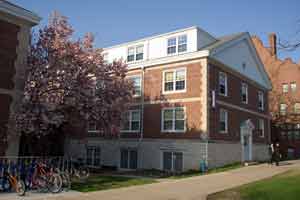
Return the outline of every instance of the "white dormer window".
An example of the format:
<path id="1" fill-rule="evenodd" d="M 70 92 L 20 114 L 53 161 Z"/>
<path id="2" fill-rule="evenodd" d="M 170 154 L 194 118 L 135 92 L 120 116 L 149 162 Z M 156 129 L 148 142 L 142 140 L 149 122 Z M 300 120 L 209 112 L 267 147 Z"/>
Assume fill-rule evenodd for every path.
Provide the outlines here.
<path id="1" fill-rule="evenodd" d="M 143 60 L 143 55 L 144 45 L 139 45 L 137 46 L 129 47 L 127 51 L 127 62 L 131 62 L 136 61 Z"/>
<path id="2" fill-rule="evenodd" d="M 182 35 L 178 37 L 178 50 L 179 54 L 181 52 L 185 52 L 187 49 L 187 37 L 186 35 Z"/>
<path id="3" fill-rule="evenodd" d="M 181 35 L 177 37 L 172 37 L 168 39 L 167 45 L 168 45 L 167 49 L 167 53 L 168 55 L 178 53 L 176 52 L 181 53 L 187 51 L 187 35 Z"/>
<path id="4" fill-rule="evenodd" d="M 135 60 L 135 48 L 133 47 L 129 47 L 128 49 L 127 58 L 127 62 L 131 62 Z"/>
<path id="5" fill-rule="evenodd" d="M 241 96 L 242 94 L 242 102 L 246 104 L 248 103 L 248 85 L 246 83 L 242 83 L 241 94 L 242 92 Z"/>
<path id="6" fill-rule="evenodd" d="M 170 38 L 169 37 L 168 42 L 167 54 L 172 54 L 176 53 L 177 40 L 176 37 L 172 37 L 174 38 Z"/>

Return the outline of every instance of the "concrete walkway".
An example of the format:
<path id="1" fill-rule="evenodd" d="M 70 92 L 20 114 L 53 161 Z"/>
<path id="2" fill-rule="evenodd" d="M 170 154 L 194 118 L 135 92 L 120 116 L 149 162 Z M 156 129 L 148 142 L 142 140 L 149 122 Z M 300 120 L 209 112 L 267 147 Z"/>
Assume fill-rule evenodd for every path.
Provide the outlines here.
<path id="1" fill-rule="evenodd" d="M 135 186 L 124 188 L 87 193 L 71 193 L 64 195 L 62 194 L 58 196 L 54 195 L 49 195 L 34 199 L 41 200 L 47 199 L 52 200 L 126 200 L 180 200 L 205 200 L 207 195 L 213 193 L 234 187 L 251 182 L 270 177 L 288 170 L 300 167 L 300 161 L 291 161 L 283 163 L 278 167 L 265 164 L 246 167 L 225 172 L 207 175 L 163 182 L 139 186 Z M 18 199 L 15 195 L 13 199 L 0 195 L 0 200 L 13 200 Z M 33 199 L 29 196 L 24 198 L 24 200 Z"/>

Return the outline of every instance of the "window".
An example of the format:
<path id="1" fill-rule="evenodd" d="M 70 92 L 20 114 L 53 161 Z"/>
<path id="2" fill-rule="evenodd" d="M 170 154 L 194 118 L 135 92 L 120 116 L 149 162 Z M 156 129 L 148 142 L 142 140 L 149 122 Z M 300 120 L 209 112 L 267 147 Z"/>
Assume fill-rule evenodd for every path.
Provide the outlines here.
<path id="1" fill-rule="evenodd" d="M 127 62 L 131 62 L 136 61 L 143 60 L 143 53 L 144 45 L 137 45 L 139 46 L 130 47 L 128 48 L 127 57 Z"/>
<path id="2" fill-rule="evenodd" d="M 86 163 L 88 166 L 99 167 L 100 167 L 101 161 L 101 151 L 100 147 L 92 146 L 88 146 L 86 149 Z"/>
<path id="3" fill-rule="evenodd" d="M 297 88 L 296 82 L 292 82 L 291 84 L 290 82 L 291 90 L 292 92 L 296 92 Z"/>
<path id="4" fill-rule="evenodd" d="M 178 50 L 179 54 L 181 52 L 185 52 L 187 49 L 187 37 L 186 35 L 182 35 L 178 37 Z"/>
<path id="5" fill-rule="evenodd" d="M 246 104 L 248 103 L 248 85 L 244 83 L 242 83 L 241 91 L 242 95 L 242 102 Z"/>
<path id="6" fill-rule="evenodd" d="M 183 153 L 181 152 L 174 152 L 168 151 L 164 152 L 163 153 L 163 166 L 162 166 L 164 171 L 170 171 L 181 172 L 183 169 Z"/>
<path id="7" fill-rule="evenodd" d="M 162 111 L 162 131 L 167 132 L 184 132 L 185 130 L 185 108 L 183 107 L 176 107 L 174 108 L 164 108 Z"/>
<path id="8" fill-rule="evenodd" d="M 163 90 L 164 93 L 181 92 L 185 91 L 186 87 L 186 70 L 185 68 L 183 69 L 179 69 L 164 71 L 163 74 L 164 83 L 163 86 L 164 87 Z"/>
<path id="9" fill-rule="evenodd" d="M 129 47 L 128 49 L 127 58 L 127 62 L 131 62 L 135 60 L 135 48 L 133 47 Z"/>
<path id="10" fill-rule="evenodd" d="M 140 45 L 136 47 L 136 60 L 143 60 L 143 50 L 144 46 L 142 45 Z"/>
<path id="11" fill-rule="evenodd" d="M 287 109 L 287 105 L 285 104 L 280 104 L 280 115 L 286 115 Z"/>
<path id="12" fill-rule="evenodd" d="M 137 150 L 133 149 L 121 149 L 120 156 L 120 168 L 125 169 L 137 169 L 137 166 L 138 154 Z"/>
<path id="13" fill-rule="evenodd" d="M 294 106 L 294 113 L 296 114 L 300 114 L 300 103 L 295 103 Z"/>
<path id="14" fill-rule="evenodd" d="M 221 133 L 227 133 L 228 131 L 228 114 L 227 110 L 221 109 L 220 108 L 219 124 L 219 129 Z"/>
<path id="15" fill-rule="evenodd" d="M 288 84 L 282 84 L 282 89 L 283 93 L 288 93 L 289 88 Z"/>
<path id="16" fill-rule="evenodd" d="M 227 75 L 225 73 L 221 72 L 219 72 L 219 94 L 224 95 L 222 96 L 227 96 Z"/>
<path id="17" fill-rule="evenodd" d="M 260 91 L 258 93 L 258 107 L 260 110 L 264 110 L 264 93 Z"/>
<path id="18" fill-rule="evenodd" d="M 187 35 L 179 35 L 181 36 L 169 38 L 167 41 L 167 52 L 168 56 L 170 54 L 175 54 L 176 52 L 181 53 L 187 51 Z M 178 44 L 177 42 L 178 40 Z"/>
<path id="19" fill-rule="evenodd" d="M 108 53 L 103 53 L 102 57 L 103 55 L 103 59 L 104 63 L 107 63 L 108 61 Z"/>
<path id="20" fill-rule="evenodd" d="M 258 124 L 259 134 L 260 137 L 264 137 L 264 132 L 265 128 L 264 121 L 263 119 L 259 119 L 258 123 L 259 122 Z"/>
<path id="21" fill-rule="evenodd" d="M 137 75 L 139 76 L 132 76 L 128 78 L 133 82 L 134 89 L 133 94 L 133 96 L 138 97 L 136 96 L 141 96 L 141 89 L 142 91 L 141 84 L 141 76 Z"/>
<path id="22" fill-rule="evenodd" d="M 90 132 L 97 132 L 98 131 L 97 128 L 96 122 L 92 121 L 89 121 L 87 125 L 87 131 Z"/>
<path id="23" fill-rule="evenodd" d="M 122 119 L 122 132 L 138 132 L 140 129 L 140 110 L 131 110 L 124 113 Z"/>
<path id="24" fill-rule="evenodd" d="M 169 38 L 168 41 L 167 54 L 172 54 L 176 53 L 177 41 L 176 37 L 172 38 Z"/>

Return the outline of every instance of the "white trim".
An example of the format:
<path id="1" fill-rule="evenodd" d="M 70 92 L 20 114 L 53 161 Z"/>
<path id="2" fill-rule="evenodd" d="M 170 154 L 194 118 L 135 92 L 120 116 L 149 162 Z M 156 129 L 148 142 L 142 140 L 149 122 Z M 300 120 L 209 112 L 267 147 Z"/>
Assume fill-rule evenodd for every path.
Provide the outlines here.
<path id="1" fill-rule="evenodd" d="M 144 60 L 145 59 L 145 55 L 144 46 L 146 45 L 142 44 L 138 44 L 130 46 L 127 47 L 127 51 L 126 62 L 128 65 L 134 63 L 138 63 Z M 138 60 L 136 59 L 137 53 L 137 49 L 138 47 L 142 47 L 143 49 L 143 59 Z M 129 48 L 133 48 L 134 49 L 134 53 L 133 56 L 134 56 L 132 61 L 128 61 L 128 56 L 129 56 L 128 52 Z"/>
<path id="2" fill-rule="evenodd" d="M 121 133 L 136 132 L 134 133 L 139 132 L 140 132 L 141 124 L 141 113 L 140 109 L 136 109 L 132 110 L 129 110 L 125 112 L 129 112 L 129 130 L 120 130 Z M 132 112 L 139 112 L 139 126 L 138 130 L 132 130 L 132 125 L 131 123 L 133 122 L 132 119 Z M 135 122 L 137 122 L 137 121 L 133 121 Z"/>
<path id="3" fill-rule="evenodd" d="M 142 83 L 142 75 L 141 74 L 138 74 L 134 75 L 129 75 L 125 77 L 129 79 L 136 78 L 140 78 L 140 88 L 141 86 L 140 90 L 140 94 L 139 95 L 135 94 L 134 93 L 133 97 L 141 97 L 142 93 L 143 93 L 142 88 L 143 88 Z"/>
<path id="4" fill-rule="evenodd" d="M 198 102 L 203 100 L 203 98 L 201 97 L 193 97 L 189 98 L 176 99 L 160 100 L 156 100 L 146 101 L 143 103 L 133 103 L 129 105 L 133 106 L 137 106 L 142 104 L 147 105 L 159 104 L 168 103 L 179 103 L 194 102 Z"/>
<path id="5" fill-rule="evenodd" d="M 258 121 L 259 121 L 258 128 L 260 131 L 261 129 L 261 135 L 260 133 L 259 137 L 264 138 L 265 136 L 265 120 L 260 118 Z"/>
<path id="6" fill-rule="evenodd" d="M 264 92 L 260 91 L 258 91 L 258 104 L 260 102 L 260 96 L 262 99 L 261 98 L 262 104 L 261 105 L 263 106 L 261 107 L 258 105 L 258 109 L 262 111 L 264 111 L 264 102 L 265 104 L 264 99 Z"/>
<path id="7" fill-rule="evenodd" d="M 241 87 L 241 99 L 242 103 L 247 104 L 248 104 L 248 84 L 244 82 L 242 82 Z M 246 101 L 243 101 L 243 87 L 245 87 L 245 89 Z"/>
<path id="8" fill-rule="evenodd" d="M 186 131 L 186 107 L 182 106 L 179 106 L 175 107 L 167 107 L 162 109 L 161 112 L 161 132 L 166 133 L 185 133 Z M 175 127 L 175 110 L 179 108 L 182 108 L 184 113 L 184 129 L 182 130 L 176 130 Z M 164 127 L 164 111 L 166 111 L 167 110 L 172 110 L 172 129 L 170 130 L 165 130 Z"/>
<path id="9" fill-rule="evenodd" d="M 253 111 L 249 110 L 250 109 L 243 108 L 239 106 L 237 106 L 233 104 L 228 103 L 223 101 L 217 100 L 216 103 L 222 105 L 235 109 L 245 112 L 247 112 L 264 118 L 270 119 L 270 116 L 268 115 Z"/>
<path id="10" fill-rule="evenodd" d="M 168 149 L 164 150 L 161 150 L 161 157 L 160 162 L 161 162 L 160 164 L 161 170 L 164 170 L 164 154 L 165 152 L 170 153 L 171 153 L 171 170 L 169 171 L 174 172 L 175 172 L 174 167 L 174 154 L 177 153 L 181 153 L 182 155 L 182 167 L 181 171 L 184 171 L 184 152 L 182 151 L 177 151 L 173 149 L 168 150 Z"/>
<path id="11" fill-rule="evenodd" d="M 20 18 L 29 22 L 30 22 L 35 25 L 39 23 L 41 19 L 41 17 L 40 17 L 34 13 L 25 9 L 21 7 L 6 1 L 0 1 L 0 12 L 3 12 L 14 16 L 18 18 Z"/>
<path id="12" fill-rule="evenodd" d="M 166 37 L 166 43 L 167 41 L 166 48 L 167 46 L 166 52 L 167 56 L 177 55 L 182 54 L 187 52 L 188 48 L 188 37 L 186 33 L 181 33 L 183 34 L 168 37 L 167 39 Z M 186 43 L 184 43 L 186 46 L 186 50 L 181 52 L 179 52 L 179 37 L 182 37 L 180 36 L 185 36 L 186 38 Z M 177 50 L 173 53 L 170 53 L 169 55 L 168 50 L 169 46 L 168 43 L 169 39 L 174 39 L 174 37 L 176 41 L 175 42 L 175 50 Z M 174 45 L 173 45 L 169 47 L 174 47 Z"/>
<path id="13" fill-rule="evenodd" d="M 226 73 L 225 72 L 219 71 L 218 82 L 218 93 L 219 95 L 227 97 L 228 95 L 228 78 Z M 224 84 L 225 88 L 225 94 L 224 94 L 220 92 L 220 77 L 222 74 L 225 78 L 225 86 Z"/>
<path id="14" fill-rule="evenodd" d="M 162 86 L 162 93 L 165 94 L 181 93 L 185 93 L 187 88 L 187 71 L 186 67 L 180 67 L 178 68 L 177 68 L 165 70 L 161 73 L 163 73 Z M 185 88 L 181 90 L 176 90 L 176 75 L 177 71 L 182 71 L 180 70 L 184 70 L 185 76 Z M 171 91 L 165 91 L 165 73 L 167 73 L 168 72 L 173 72 L 173 90 Z"/>
<path id="15" fill-rule="evenodd" d="M 225 109 L 221 108 L 219 112 L 219 133 L 223 134 L 227 134 L 228 132 L 228 111 Z M 221 113 L 224 112 L 225 114 L 225 122 L 224 120 L 225 124 L 225 130 L 220 130 L 221 117 Z"/>

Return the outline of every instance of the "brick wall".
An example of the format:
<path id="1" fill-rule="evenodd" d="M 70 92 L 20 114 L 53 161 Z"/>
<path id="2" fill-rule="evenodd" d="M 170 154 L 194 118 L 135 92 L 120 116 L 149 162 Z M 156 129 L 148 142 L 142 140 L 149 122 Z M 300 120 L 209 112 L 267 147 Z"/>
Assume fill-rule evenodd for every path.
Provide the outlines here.
<path id="1" fill-rule="evenodd" d="M 211 108 L 209 117 L 210 127 L 210 139 L 240 141 L 240 127 L 241 123 L 248 119 L 251 119 L 257 129 L 259 119 L 265 119 L 265 137 L 261 139 L 258 135 L 258 131 L 254 129 L 253 138 L 253 142 L 268 142 L 269 128 L 269 121 L 267 117 L 261 115 L 268 115 L 268 102 L 267 91 L 252 82 L 245 77 L 238 75 L 222 66 L 215 64 L 211 63 L 209 69 L 209 79 L 210 91 L 215 90 L 216 92 L 216 99 L 217 103 L 215 108 Z M 222 108 L 228 111 L 228 133 L 224 134 L 219 132 L 219 113 L 221 108 Z M 224 72 L 227 74 L 227 78 L 228 96 L 219 95 L 218 90 L 218 82 L 219 72 Z M 242 103 L 241 96 L 241 87 L 242 83 L 246 83 L 248 86 L 248 104 Z M 258 91 L 264 91 L 264 111 L 258 110 Z M 251 112 L 246 112 L 243 110 L 238 110 L 238 109 L 226 106 L 223 104 L 219 104 L 218 101 L 221 101 L 231 105 L 237 106 L 242 109 L 246 109 Z"/>

